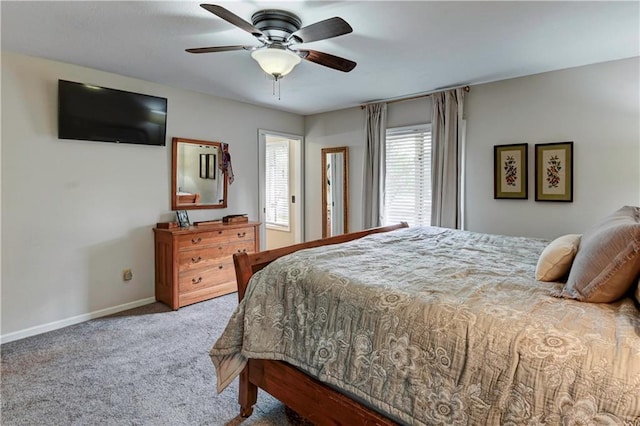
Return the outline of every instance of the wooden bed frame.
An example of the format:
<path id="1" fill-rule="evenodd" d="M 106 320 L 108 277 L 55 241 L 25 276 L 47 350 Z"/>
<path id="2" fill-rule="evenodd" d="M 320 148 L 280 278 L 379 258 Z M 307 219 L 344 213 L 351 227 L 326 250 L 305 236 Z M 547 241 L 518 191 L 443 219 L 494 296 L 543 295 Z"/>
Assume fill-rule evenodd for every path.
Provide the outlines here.
<path id="1" fill-rule="evenodd" d="M 305 418 L 316 425 L 396 425 L 397 423 L 389 419 L 299 370 L 286 362 L 260 359 L 249 359 L 247 365 L 241 373 L 239 379 L 239 403 L 241 407 L 241 417 L 248 417 L 252 414 L 259 387 Z M 243 299 L 251 276 L 277 258 L 302 249 L 346 242 L 376 233 L 385 232 L 408 227 L 407 222 L 396 225 L 375 228 L 303 243 L 272 250 L 249 254 L 245 253 L 233 254 L 238 288 L 239 301 Z"/>

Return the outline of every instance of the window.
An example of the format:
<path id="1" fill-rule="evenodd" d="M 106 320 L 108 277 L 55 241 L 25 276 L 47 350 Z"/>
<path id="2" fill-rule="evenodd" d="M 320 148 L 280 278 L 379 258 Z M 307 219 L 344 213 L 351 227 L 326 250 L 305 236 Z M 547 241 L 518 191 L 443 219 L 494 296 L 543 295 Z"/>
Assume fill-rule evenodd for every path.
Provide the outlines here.
<path id="1" fill-rule="evenodd" d="M 386 132 L 386 157 L 384 225 L 396 224 L 402 221 L 408 222 L 409 226 L 424 225 L 430 225 L 431 213 L 431 125 L 420 125 L 400 128 L 389 128 Z"/>
<path id="2" fill-rule="evenodd" d="M 289 144 L 288 140 L 283 140 L 271 141 L 267 140 L 266 145 L 266 174 L 265 178 L 266 194 L 266 227 L 275 227 L 288 230 L 289 226 L 289 214 L 290 210 L 289 199 Z"/>

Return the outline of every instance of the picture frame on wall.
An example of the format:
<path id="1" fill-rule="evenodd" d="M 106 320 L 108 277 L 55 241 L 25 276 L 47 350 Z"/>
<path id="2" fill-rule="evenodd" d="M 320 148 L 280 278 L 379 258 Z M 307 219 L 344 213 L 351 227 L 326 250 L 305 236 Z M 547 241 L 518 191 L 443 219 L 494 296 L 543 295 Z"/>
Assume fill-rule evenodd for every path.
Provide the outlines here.
<path id="1" fill-rule="evenodd" d="M 200 154 L 200 178 L 205 179 L 216 179 L 217 159 L 215 154 Z"/>
<path id="2" fill-rule="evenodd" d="M 206 179 L 207 177 L 208 172 L 207 161 L 207 154 L 200 154 L 200 178 L 202 179 Z"/>
<path id="3" fill-rule="evenodd" d="M 207 175 L 209 179 L 216 179 L 217 163 L 217 158 L 216 154 L 208 154 L 207 163 L 207 171 L 208 171 Z"/>
<path id="4" fill-rule="evenodd" d="M 521 144 L 499 145 L 494 145 L 494 199 L 528 199 L 528 143 Z"/>
<path id="5" fill-rule="evenodd" d="M 568 202 L 573 202 L 573 141 L 565 142 L 535 144 L 535 201 Z"/>

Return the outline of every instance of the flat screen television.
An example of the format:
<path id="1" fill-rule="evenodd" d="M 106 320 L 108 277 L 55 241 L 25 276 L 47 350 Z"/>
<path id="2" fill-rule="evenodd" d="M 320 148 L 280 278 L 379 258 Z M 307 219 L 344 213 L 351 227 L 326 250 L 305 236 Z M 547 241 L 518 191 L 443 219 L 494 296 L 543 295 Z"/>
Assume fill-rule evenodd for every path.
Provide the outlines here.
<path id="1" fill-rule="evenodd" d="M 167 99 L 158 97 L 63 80 L 58 80 L 58 138 L 80 140 L 164 146 L 166 146 L 166 129 Z"/>

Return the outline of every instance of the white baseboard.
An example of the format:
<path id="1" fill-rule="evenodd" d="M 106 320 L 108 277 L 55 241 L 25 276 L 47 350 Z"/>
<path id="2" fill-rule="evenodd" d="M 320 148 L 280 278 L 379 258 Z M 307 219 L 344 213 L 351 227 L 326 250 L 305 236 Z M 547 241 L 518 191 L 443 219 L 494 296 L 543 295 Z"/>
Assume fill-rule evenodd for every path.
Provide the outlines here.
<path id="1" fill-rule="evenodd" d="M 10 333 L 0 336 L 0 344 L 2 344 L 32 336 L 55 330 L 72 325 L 80 323 L 93 319 L 109 315 L 155 302 L 155 297 L 151 297 L 108 308 L 60 320 Z"/>

